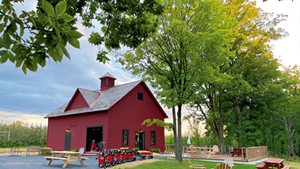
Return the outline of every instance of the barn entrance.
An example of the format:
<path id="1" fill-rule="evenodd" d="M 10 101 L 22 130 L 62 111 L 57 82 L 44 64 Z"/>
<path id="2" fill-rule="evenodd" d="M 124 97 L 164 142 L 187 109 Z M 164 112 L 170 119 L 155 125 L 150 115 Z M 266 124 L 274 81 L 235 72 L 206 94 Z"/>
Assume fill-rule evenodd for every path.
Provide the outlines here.
<path id="1" fill-rule="evenodd" d="M 142 131 L 138 131 L 140 132 L 136 132 L 135 135 L 135 147 L 139 148 L 141 150 L 145 150 L 145 143 L 144 139 L 145 137 L 145 133 Z"/>
<path id="2" fill-rule="evenodd" d="M 101 126 L 97 126 L 95 127 L 87 127 L 87 131 L 86 144 L 86 151 L 91 151 L 91 146 L 92 140 L 95 140 L 96 143 L 98 143 L 102 141 L 103 139 L 103 127 Z"/>

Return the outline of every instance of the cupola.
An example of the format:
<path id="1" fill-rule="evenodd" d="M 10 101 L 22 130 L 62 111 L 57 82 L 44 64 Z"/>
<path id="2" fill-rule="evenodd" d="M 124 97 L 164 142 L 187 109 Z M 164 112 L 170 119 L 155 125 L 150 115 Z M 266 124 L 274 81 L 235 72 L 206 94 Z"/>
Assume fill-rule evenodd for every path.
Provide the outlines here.
<path id="1" fill-rule="evenodd" d="M 115 82 L 116 78 L 111 75 L 110 73 L 107 73 L 105 74 L 101 77 L 99 78 L 101 82 L 100 90 L 103 91 L 104 91 L 110 88 L 115 86 Z"/>

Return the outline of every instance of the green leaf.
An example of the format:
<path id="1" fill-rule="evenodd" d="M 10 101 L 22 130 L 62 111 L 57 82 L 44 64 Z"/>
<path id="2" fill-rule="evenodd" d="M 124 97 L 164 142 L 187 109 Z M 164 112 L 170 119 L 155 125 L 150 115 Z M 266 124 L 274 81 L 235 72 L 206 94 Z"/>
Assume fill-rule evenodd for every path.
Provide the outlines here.
<path id="1" fill-rule="evenodd" d="M 22 37 L 24 34 L 24 26 L 22 25 L 20 25 L 20 36 Z"/>
<path id="2" fill-rule="evenodd" d="M 0 56 L 4 55 L 7 51 L 5 50 L 1 50 L 0 52 Z"/>
<path id="3" fill-rule="evenodd" d="M 7 27 L 7 31 L 15 32 L 17 29 L 17 27 L 14 21 L 12 21 L 10 25 Z"/>
<path id="4" fill-rule="evenodd" d="M 55 54 L 54 48 L 53 48 L 49 50 L 48 53 L 50 56 L 50 57 L 55 58 Z M 55 59 L 53 60 L 56 61 Z"/>
<path id="5" fill-rule="evenodd" d="M 70 15 L 66 13 L 63 14 L 56 17 L 58 18 L 55 19 L 62 19 L 67 23 L 74 20 L 75 18 Z"/>
<path id="6" fill-rule="evenodd" d="M 57 45 L 54 49 L 55 54 L 54 55 L 53 59 L 56 61 L 61 62 L 63 57 L 63 50 L 58 46 Z"/>
<path id="7" fill-rule="evenodd" d="M 35 28 L 36 30 L 37 26 L 35 20 L 31 15 L 29 18 L 29 19 L 31 22 L 33 26 L 33 28 Z"/>
<path id="8" fill-rule="evenodd" d="M 16 67 L 20 67 L 22 65 L 23 61 L 23 59 L 22 61 L 21 59 L 16 62 Z"/>
<path id="9" fill-rule="evenodd" d="M 46 0 L 42 0 L 42 8 L 46 13 L 48 16 L 55 17 L 55 14 L 53 6 L 52 7 L 51 3 L 47 2 Z"/>
<path id="10" fill-rule="evenodd" d="M 56 16 L 63 14 L 64 14 L 67 8 L 67 2 L 66 1 L 62 1 L 58 3 L 55 7 Z"/>
<path id="11" fill-rule="evenodd" d="M 1 50 L 3 51 L 0 51 L 0 63 L 5 63 L 7 61 L 8 57 L 9 57 L 7 53 L 9 52 L 5 50 Z"/>
<path id="12" fill-rule="evenodd" d="M 26 11 L 22 11 L 22 14 L 19 15 L 19 18 L 24 18 L 29 15 Z"/>
<path id="13" fill-rule="evenodd" d="M 65 56 L 69 59 L 71 59 L 70 55 L 66 48 L 63 47 L 62 49 Z"/>
<path id="14" fill-rule="evenodd" d="M 104 63 L 104 64 L 110 60 L 107 56 L 108 52 L 103 50 L 101 51 L 99 51 L 97 55 L 97 60 L 100 62 Z"/>
<path id="15" fill-rule="evenodd" d="M 6 24 L 2 23 L 0 25 L 0 32 L 2 32 L 6 26 Z"/>
<path id="16" fill-rule="evenodd" d="M 46 65 L 46 60 L 43 60 L 39 62 L 39 65 L 43 67 Z"/>
<path id="17" fill-rule="evenodd" d="M 26 64 L 23 63 L 22 68 L 23 73 L 26 74 L 27 74 L 27 69 Z"/>
<path id="18" fill-rule="evenodd" d="M 11 40 L 8 32 L 4 32 L 3 35 L 3 46 L 7 49 L 9 49 L 11 44 Z"/>
<path id="19" fill-rule="evenodd" d="M 68 38 L 68 42 L 74 47 L 76 48 L 80 48 L 80 44 L 78 40 L 79 39 L 73 38 Z"/>
<path id="20" fill-rule="evenodd" d="M 70 30 L 72 31 L 67 32 L 67 36 L 70 38 L 77 38 L 77 39 L 82 37 L 83 35 L 79 32 L 75 30 Z"/>
<path id="21" fill-rule="evenodd" d="M 3 42 L 3 38 L 0 37 L 0 49 L 4 47 L 3 43 L 4 44 Z M 0 32 L 1 32 L 1 31 L 0 30 Z"/>
<path id="22" fill-rule="evenodd" d="M 36 63 L 32 61 L 26 60 L 25 63 L 27 68 L 31 71 L 36 72 L 38 68 L 37 63 Z"/>
<path id="23" fill-rule="evenodd" d="M 15 62 L 15 58 L 12 52 L 8 51 L 8 57 L 10 61 L 14 63 Z"/>

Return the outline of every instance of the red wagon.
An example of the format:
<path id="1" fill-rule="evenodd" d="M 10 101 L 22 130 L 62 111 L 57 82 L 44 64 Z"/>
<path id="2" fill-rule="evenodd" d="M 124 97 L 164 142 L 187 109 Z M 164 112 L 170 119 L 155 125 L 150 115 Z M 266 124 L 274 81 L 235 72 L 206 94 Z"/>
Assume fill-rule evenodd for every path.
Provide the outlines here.
<path id="1" fill-rule="evenodd" d="M 153 158 L 153 152 L 149 151 L 138 151 L 138 153 L 140 157 L 140 159 L 143 159 L 141 160 L 148 158 Z"/>

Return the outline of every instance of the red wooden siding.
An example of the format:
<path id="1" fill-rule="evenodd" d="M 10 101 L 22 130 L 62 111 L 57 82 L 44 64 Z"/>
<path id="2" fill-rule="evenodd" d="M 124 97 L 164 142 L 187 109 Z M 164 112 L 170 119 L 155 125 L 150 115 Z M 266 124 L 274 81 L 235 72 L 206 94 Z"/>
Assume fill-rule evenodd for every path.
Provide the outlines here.
<path id="1" fill-rule="evenodd" d="M 82 95 L 81 94 L 78 90 L 77 90 L 73 97 L 70 101 L 67 107 L 66 106 L 66 111 L 69 110 L 71 110 L 85 107 L 89 107 L 89 106 Z"/>
<path id="2" fill-rule="evenodd" d="M 48 131 L 47 146 L 50 147 L 54 150 L 64 150 L 65 134 L 65 132 L 68 128 L 71 132 L 71 149 L 78 149 L 82 147 L 86 148 L 86 135 L 87 127 L 99 126 L 103 126 L 103 139 L 107 139 L 107 127 L 105 127 L 107 124 L 107 115 L 106 117 L 107 112 L 98 112 L 96 113 L 82 114 L 70 116 L 57 117 L 53 118 L 49 118 L 48 123 Z"/>
<path id="3" fill-rule="evenodd" d="M 145 125 L 141 125 L 145 119 L 152 119 L 156 118 L 157 119 L 164 120 L 163 112 L 157 107 L 154 101 L 149 94 L 145 89 L 143 85 L 139 84 L 136 88 L 126 95 L 122 100 L 118 102 L 118 104 L 112 107 L 107 115 L 109 120 L 108 127 L 109 133 L 108 131 L 108 136 L 110 139 L 106 142 L 109 147 L 114 146 L 119 147 L 121 146 L 122 134 L 121 136 L 122 129 L 129 129 L 129 147 L 134 149 L 135 145 L 135 131 L 145 131 L 145 149 L 154 148 L 158 148 L 162 151 L 164 151 L 164 129 L 155 125 L 150 127 L 146 127 Z M 150 131 L 156 131 L 156 145 L 150 145 Z M 143 100 L 137 100 L 137 92 L 143 93 Z"/>

